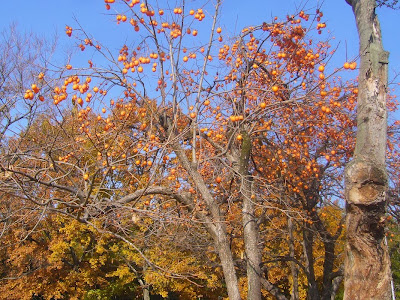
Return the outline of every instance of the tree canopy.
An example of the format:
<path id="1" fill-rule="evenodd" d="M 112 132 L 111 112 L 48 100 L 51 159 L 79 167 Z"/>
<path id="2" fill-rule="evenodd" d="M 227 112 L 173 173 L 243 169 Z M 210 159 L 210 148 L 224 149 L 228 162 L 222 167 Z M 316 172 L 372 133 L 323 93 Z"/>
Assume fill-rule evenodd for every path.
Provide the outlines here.
<path id="1" fill-rule="evenodd" d="M 78 24 L 65 26 L 66 36 L 73 39 L 85 64 L 75 64 L 73 57 L 60 66 L 31 59 L 29 49 L 22 51 L 23 67 L 8 59 L 0 71 L 5 79 L 8 67 L 31 71 L 21 83 L 11 77 L 2 84 L 2 145 L 0 149 L 1 278 L 0 291 L 9 299 L 124 299 L 156 297 L 186 299 L 334 299 L 343 296 L 344 261 L 346 240 L 344 169 L 352 158 L 356 143 L 357 97 L 365 91 L 357 76 L 359 65 L 357 56 L 335 65 L 334 54 L 321 7 L 294 11 L 281 19 L 277 17 L 245 28 L 237 36 L 230 36 L 219 22 L 223 2 L 182 1 L 171 7 L 155 1 L 125 1 L 105 0 L 105 10 L 115 22 L 131 31 L 131 39 L 109 49 Z M 378 222 L 390 225 L 389 245 L 396 258 L 399 175 L 399 121 L 389 121 L 386 151 L 391 215 L 382 213 Z M 388 94 L 386 108 L 391 114 L 397 110 L 396 96 Z M 397 282 L 397 264 L 393 263 L 394 277 Z M 18 107 L 23 113 L 13 112 Z"/>

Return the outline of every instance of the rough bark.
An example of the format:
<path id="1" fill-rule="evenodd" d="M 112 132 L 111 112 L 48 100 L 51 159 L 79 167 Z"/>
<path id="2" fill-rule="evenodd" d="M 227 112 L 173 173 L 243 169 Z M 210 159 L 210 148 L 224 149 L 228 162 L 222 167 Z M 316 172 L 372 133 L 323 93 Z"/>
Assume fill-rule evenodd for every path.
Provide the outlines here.
<path id="1" fill-rule="evenodd" d="M 387 177 L 385 163 L 387 121 L 386 102 L 388 53 L 383 49 L 381 33 L 378 17 L 375 13 L 376 0 L 346 0 L 352 7 L 355 17 L 359 36 L 360 52 L 359 86 L 357 118 L 357 137 L 353 160 L 346 166 L 345 179 L 345 190 L 347 215 L 346 219 L 347 235 L 344 282 L 345 291 L 344 299 L 390 299 L 391 295 L 390 286 L 391 277 L 389 256 L 387 248 L 384 242 L 384 219 L 386 200 Z"/>

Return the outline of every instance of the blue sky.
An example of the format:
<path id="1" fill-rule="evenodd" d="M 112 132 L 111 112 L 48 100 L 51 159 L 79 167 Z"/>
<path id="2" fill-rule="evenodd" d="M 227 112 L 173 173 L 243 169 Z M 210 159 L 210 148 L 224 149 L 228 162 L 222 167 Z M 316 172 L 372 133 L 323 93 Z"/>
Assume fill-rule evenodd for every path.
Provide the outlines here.
<path id="1" fill-rule="evenodd" d="M 106 21 L 112 18 L 106 15 L 103 0 L 73 0 L 65 1 L 43 0 L 30 1 L 24 0 L 14 0 L 12 1 L 3 1 L 0 13 L 0 29 L 6 28 L 11 22 L 16 22 L 21 30 L 32 31 L 41 35 L 51 35 L 58 31 L 61 45 L 67 40 L 64 31 L 65 25 L 75 26 L 74 17 L 90 32 L 111 42 L 115 34 L 116 27 Z M 246 25 L 257 24 L 270 20 L 272 16 L 284 17 L 288 13 L 294 13 L 298 7 L 313 8 L 322 1 L 268 0 L 250 0 L 246 1 L 232 0 L 224 0 L 222 7 L 222 14 L 220 22 L 230 31 L 238 31 Z M 356 27 L 350 6 L 346 4 L 344 0 L 328 0 L 322 3 L 322 10 L 329 29 L 335 37 L 336 41 L 341 43 L 339 53 L 345 56 L 347 48 L 348 55 L 356 56 L 358 47 Z M 400 69 L 400 54 L 398 50 L 400 44 L 396 25 L 400 12 L 384 8 L 378 11 L 382 27 L 384 39 L 384 47 L 391 52 L 391 69 Z M 176 1 L 168 1 L 168 4 L 173 5 Z M 189 7 L 194 1 L 187 1 Z"/>
<path id="2" fill-rule="evenodd" d="M 71 0 L 67 1 L 41 0 L 32 1 L 24 0 L 15 0 L 11 1 L 3 1 L 0 13 L 0 30 L 7 28 L 10 23 L 14 22 L 18 24 L 19 30 L 31 31 L 37 34 L 50 37 L 58 32 L 59 37 L 59 43 L 61 47 L 67 49 L 70 42 L 64 32 L 65 25 L 76 26 L 75 17 L 83 27 L 101 41 L 107 41 L 107 45 L 114 45 L 117 50 L 121 45 L 121 38 L 115 31 L 121 32 L 115 24 L 109 21 L 114 18 L 107 15 L 103 0 Z M 338 61 L 336 65 L 341 66 L 346 59 L 354 57 L 358 54 L 358 46 L 357 33 L 353 15 L 350 6 L 346 4 L 345 0 L 307 1 L 283 0 L 279 1 L 271 0 L 250 0 L 246 1 L 232 0 L 224 0 L 222 7 L 222 13 L 219 21 L 225 32 L 230 32 L 230 36 L 240 31 L 244 26 L 260 24 L 264 21 L 269 21 L 274 15 L 283 18 L 289 13 L 293 13 L 300 7 L 309 8 L 310 12 L 314 12 L 317 5 L 322 5 L 322 9 L 328 29 L 335 38 L 333 45 L 339 44 L 339 49 L 334 59 Z M 384 8 L 378 10 L 382 28 L 385 48 L 390 52 L 390 60 L 389 73 L 392 78 L 395 70 L 400 70 L 400 39 L 398 39 L 397 22 L 400 12 Z M 196 8 L 206 1 L 199 1 L 187 0 L 187 6 Z M 168 1 L 164 0 L 167 5 L 174 6 L 176 1 Z M 118 44 L 112 42 L 116 40 Z"/>

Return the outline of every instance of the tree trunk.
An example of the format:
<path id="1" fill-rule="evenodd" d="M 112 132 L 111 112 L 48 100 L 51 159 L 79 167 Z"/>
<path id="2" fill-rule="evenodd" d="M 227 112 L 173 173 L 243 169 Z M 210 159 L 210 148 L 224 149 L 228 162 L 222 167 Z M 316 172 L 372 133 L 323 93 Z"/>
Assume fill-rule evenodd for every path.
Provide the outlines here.
<path id="1" fill-rule="evenodd" d="M 141 287 L 143 291 L 143 300 L 150 300 L 150 296 L 149 287 L 143 280 L 139 278 L 139 280 L 138 280 Z"/>
<path id="2" fill-rule="evenodd" d="M 242 182 L 241 187 L 241 193 L 243 197 L 243 215 L 242 219 L 243 225 L 245 250 L 246 254 L 248 290 L 247 299 L 249 300 L 261 300 L 261 254 L 258 243 L 259 242 L 258 233 L 258 228 L 255 215 L 255 206 L 252 199 L 252 183 L 251 176 L 249 173 L 249 162 L 251 151 L 251 140 L 247 132 L 242 132 L 243 139 L 239 163 L 239 173 Z"/>
<path id="3" fill-rule="evenodd" d="M 391 299 L 390 285 L 391 278 L 390 261 L 387 248 L 384 242 L 384 213 L 385 215 L 387 178 L 385 162 L 387 121 L 386 102 L 388 53 L 383 50 L 381 32 L 378 18 L 375 12 L 376 0 L 346 0 L 352 7 L 356 20 L 359 35 L 360 49 L 359 87 L 357 117 L 357 137 L 353 160 L 347 165 L 345 175 L 345 190 L 347 215 L 346 219 L 347 235 L 344 282 L 345 291 L 344 298 L 350 300 L 363 299 Z"/>
<path id="4" fill-rule="evenodd" d="M 148 288 L 144 288 L 143 291 L 143 300 L 150 300 L 150 295 L 149 290 Z"/>
<path id="5" fill-rule="evenodd" d="M 173 149 L 183 167 L 184 167 L 195 184 L 201 195 L 206 203 L 211 215 L 213 222 L 204 224 L 212 237 L 217 251 L 219 255 L 229 298 L 231 300 L 239 300 L 241 299 L 237 277 L 234 263 L 232 250 L 231 250 L 223 217 L 221 215 L 218 204 L 211 193 L 202 176 L 191 164 L 184 151 L 178 143 L 173 143 Z"/>
<path id="6" fill-rule="evenodd" d="M 225 281 L 229 298 L 235 300 L 240 300 L 241 298 L 239 290 L 237 277 L 231 250 L 229 242 L 227 238 L 226 231 L 224 226 L 220 224 L 216 224 L 216 230 L 217 237 L 213 239 L 215 244 L 216 244 L 223 271 Z"/>
<path id="7" fill-rule="evenodd" d="M 142 286 L 143 292 L 143 300 L 150 300 L 150 294 L 148 286 L 144 286 L 143 288 Z"/>
<path id="8" fill-rule="evenodd" d="M 333 279 L 332 287 L 331 296 L 330 300 L 335 300 L 336 296 L 337 293 L 340 287 L 341 283 L 343 280 L 343 276 L 337 276 L 337 277 Z"/>
<path id="9" fill-rule="evenodd" d="M 335 251 L 335 246 L 338 239 L 342 231 L 341 223 L 340 222 L 339 227 L 335 234 L 331 234 L 327 229 L 319 217 L 316 211 L 310 211 L 313 223 L 313 227 L 315 231 L 319 234 L 320 238 L 323 243 L 324 247 L 324 259 L 323 270 L 322 285 L 320 288 L 320 295 L 321 299 L 326 300 L 330 300 L 332 292 L 333 287 L 333 283 L 332 281 L 334 277 L 332 276 L 334 267 L 334 263 L 336 258 Z"/>
<path id="10" fill-rule="evenodd" d="M 299 294 L 298 275 L 298 271 L 296 263 L 292 260 L 290 263 L 291 268 L 292 282 L 293 282 L 292 287 L 291 296 L 290 300 L 298 300 L 299 298 Z M 289 253 L 290 257 L 295 258 L 294 236 L 293 234 L 294 230 L 292 218 L 289 215 L 288 219 L 288 223 L 289 241 Z"/>
<path id="11" fill-rule="evenodd" d="M 327 239 L 323 241 L 325 250 L 324 248 L 325 253 L 324 257 L 323 274 L 323 281 L 321 295 L 321 299 L 326 300 L 330 300 L 332 292 L 333 286 L 332 278 L 331 276 L 333 271 L 335 256 L 335 251 L 334 253 L 336 239 L 335 241 L 330 237 L 328 237 L 328 233 L 325 237 Z"/>
<path id="12" fill-rule="evenodd" d="M 260 278 L 261 274 L 261 255 L 260 250 L 258 244 L 258 234 L 256 221 L 254 217 L 254 205 L 250 198 L 245 197 L 243 204 L 243 218 L 245 250 L 246 251 L 247 269 L 248 293 L 247 299 L 252 300 L 261 300 L 261 282 Z"/>
<path id="13" fill-rule="evenodd" d="M 308 290 L 307 299 L 310 300 L 318 300 L 320 299 L 318 287 L 315 277 L 314 266 L 314 258 L 313 254 L 314 234 L 312 230 L 308 224 L 305 224 L 303 230 L 303 239 L 304 253 L 306 262 L 308 286 Z"/>

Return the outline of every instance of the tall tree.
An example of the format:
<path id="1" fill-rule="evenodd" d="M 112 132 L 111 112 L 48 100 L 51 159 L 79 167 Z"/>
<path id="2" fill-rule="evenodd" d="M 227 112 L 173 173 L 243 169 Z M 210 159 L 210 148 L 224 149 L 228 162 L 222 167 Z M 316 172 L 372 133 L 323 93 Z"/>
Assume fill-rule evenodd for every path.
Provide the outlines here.
<path id="1" fill-rule="evenodd" d="M 207 6 L 207 11 L 216 11 L 210 19 L 205 7 L 188 10 L 185 1 L 173 10 L 159 8 L 157 1 L 133 2 L 107 0 L 106 9 L 119 9 L 115 21 L 141 37 L 122 47 L 116 57 L 81 28 L 66 27 L 66 34 L 76 39 L 84 56 L 88 51 L 89 67 L 74 67 L 69 63 L 57 70 L 62 79 L 58 84 L 48 80 L 49 69 L 40 74 L 25 98 L 35 100 L 46 87 L 52 87 L 49 112 L 36 120 L 24 136 L 10 141 L 10 152 L 19 154 L 16 160 L 10 160 L 10 155 L 0 156 L 1 167 L 8 176 L 0 181 L 1 189 L 9 194 L 46 211 L 43 215 L 56 211 L 98 228 L 99 232 L 111 233 L 132 247 L 141 260 L 157 271 L 161 264 L 149 253 L 153 250 L 148 239 L 140 239 L 132 228 L 143 226 L 144 235 L 160 237 L 164 232 L 168 241 L 180 244 L 184 241 L 190 249 L 195 247 L 205 256 L 213 254 L 219 265 L 216 273 L 224 275 L 226 291 L 230 299 L 258 299 L 270 294 L 279 299 L 288 299 L 291 293 L 288 263 L 293 263 L 293 298 L 327 299 L 334 295 L 342 274 L 338 254 L 342 250 L 338 246 L 342 233 L 340 209 L 329 205 L 331 198 L 341 198 L 343 167 L 352 154 L 354 125 L 351 117 L 356 89 L 349 89 L 324 72 L 330 57 L 329 43 L 315 41 L 309 37 L 311 16 L 302 11 L 281 21 L 277 19 L 259 26 L 244 28 L 240 35 L 224 44 L 223 30 L 217 24 L 219 7 Z M 204 18 L 210 27 L 208 44 L 195 39 L 203 33 L 195 28 Z M 317 9 L 315 17 L 317 32 L 321 33 L 326 24 L 321 22 L 322 13 Z M 169 223 L 186 226 L 187 230 L 168 232 Z M 292 231 L 293 241 L 287 241 L 288 231 Z M 163 259 L 170 260 L 165 253 L 157 252 Z M 144 278 L 144 285 L 151 283 L 151 278 Z M 292 227 L 285 221 L 290 217 L 293 223 Z"/>
<path id="2" fill-rule="evenodd" d="M 385 228 L 384 224 L 386 203 L 387 175 L 386 170 L 387 116 L 386 105 L 386 99 L 388 80 L 388 53 L 383 49 L 381 29 L 375 9 L 377 5 L 375 0 L 345 0 L 353 9 L 359 36 L 359 49 L 360 59 L 357 120 L 357 137 L 353 160 L 347 165 L 345 183 L 347 218 L 346 216 L 347 236 L 345 270 L 345 294 L 344 299 L 390 299 L 391 292 L 390 287 L 391 276 L 388 250 L 385 244 Z"/>

